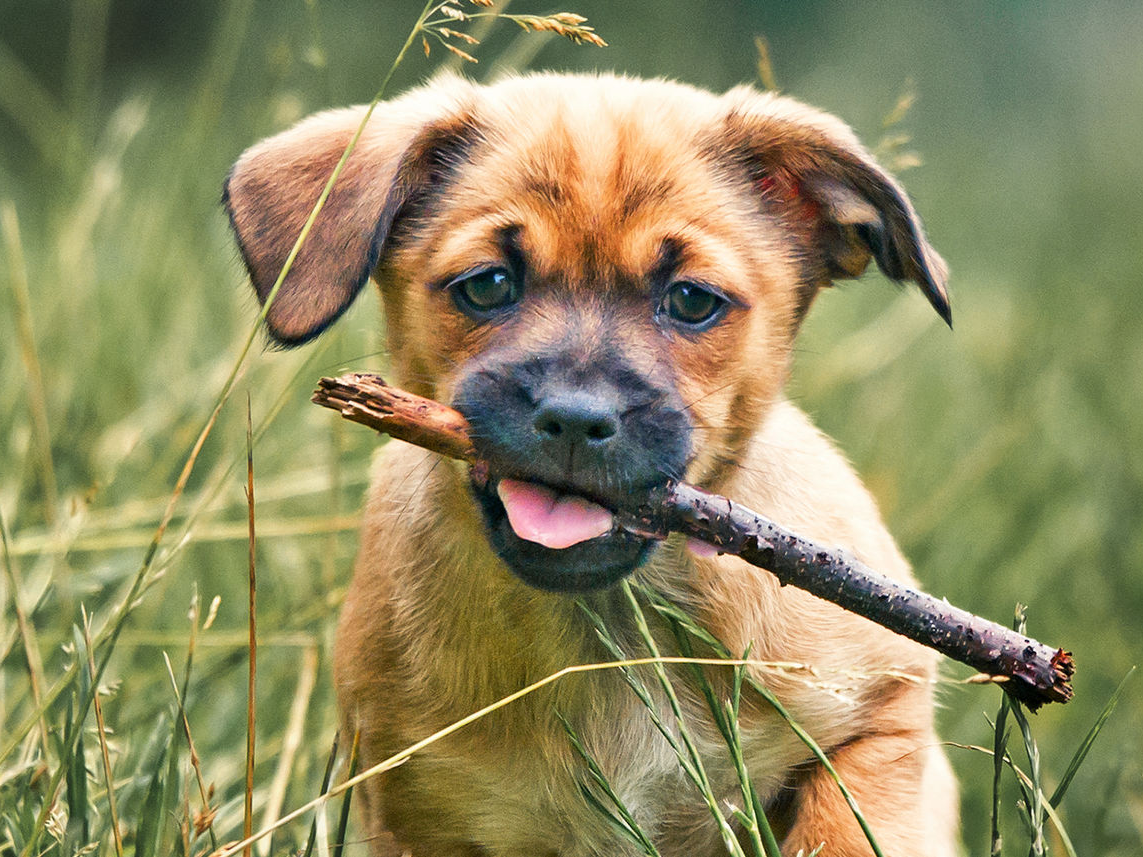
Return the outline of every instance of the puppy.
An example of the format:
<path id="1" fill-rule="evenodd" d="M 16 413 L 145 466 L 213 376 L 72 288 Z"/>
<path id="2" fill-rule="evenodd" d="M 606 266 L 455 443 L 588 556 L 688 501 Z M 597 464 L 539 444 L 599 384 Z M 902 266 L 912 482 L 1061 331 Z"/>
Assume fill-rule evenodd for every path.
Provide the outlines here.
<path id="1" fill-rule="evenodd" d="M 345 736 L 359 733 L 363 768 L 564 666 L 612 659 L 574 602 L 585 597 L 634 655 L 645 654 L 616 581 L 633 574 L 686 608 L 731 650 L 816 670 L 756 672 L 829 755 L 888 856 L 955 854 L 956 787 L 932 731 L 933 654 L 858 617 L 788 587 L 736 558 L 632 536 L 612 526 L 608 502 L 678 477 L 729 496 L 819 542 L 839 545 L 885 574 L 909 582 L 910 571 L 845 459 L 782 394 L 795 335 L 818 290 L 863 272 L 871 258 L 893 280 L 914 282 L 946 321 L 945 265 L 927 243 L 909 200 L 839 121 L 791 100 L 739 87 L 720 97 L 678 83 L 540 73 L 482 86 L 448 77 L 377 107 L 267 315 L 268 331 L 283 346 L 304 343 L 333 323 L 372 275 L 382 292 L 393 375 L 402 386 L 453 405 L 467 417 L 493 478 L 477 485 L 463 466 L 399 442 L 387 443 L 377 461 L 356 570 L 341 619 L 334 668 Z M 664 856 L 726 853 L 708 809 L 621 675 L 611 670 L 567 677 L 468 726 L 358 789 L 373 853 L 445 857 L 580 857 L 642 853 L 584 797 L 585 773 L 556 714 L 570 722 L 621 798 Z M 228 177 L 224 199 L 255 288 L 264 302 L 317 197 L 365 112 L 354 107 L 317 115 L 245 152 Z M 749 699 L 741 713 L 744 758 L 785 854 L 865 855 L 872 852 L 836 786 L 784 722 L 761 700 Z M 713 789 L 728 815 L 742 800 L 733 764 L 686 667 L 672 673 Z M 841 697 L 830 684 L 859 675 Z"/>

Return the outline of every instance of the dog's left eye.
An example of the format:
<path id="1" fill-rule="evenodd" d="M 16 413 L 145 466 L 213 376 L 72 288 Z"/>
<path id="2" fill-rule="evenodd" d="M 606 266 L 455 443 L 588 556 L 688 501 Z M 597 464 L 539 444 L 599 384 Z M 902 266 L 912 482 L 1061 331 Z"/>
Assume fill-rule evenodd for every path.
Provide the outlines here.
<path id="1" fill-rule="evenodd" d="M 672 284 L 665 297 L 664 307 L 669 317 L 674 321 L 684 326 L 695 329 L 703 329 L 715 323 L 721 316 L 727 304 L 727 300 L 704 286 L 692 282 L 680 281 Z"/>
<path id="2" fill-rule="evenodd" d="M 481 317 L 514 304 L 520 299 L 521 289 L 516 279 L 508 270 L 501 268 L 491 268 L 458 278 L 450 284 L 455 300 L 462 311 Z"/>

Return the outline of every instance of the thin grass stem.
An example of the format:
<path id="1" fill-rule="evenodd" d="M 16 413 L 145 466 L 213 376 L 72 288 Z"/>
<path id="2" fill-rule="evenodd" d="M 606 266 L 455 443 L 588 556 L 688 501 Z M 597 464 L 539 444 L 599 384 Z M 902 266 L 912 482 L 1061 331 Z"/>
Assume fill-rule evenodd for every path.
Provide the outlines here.
<path id="1" fill-rule="evenodd" d="M 345 148 L 297 238 L 255 322 L 251 327 L 213 408 L 189 453 L 157 528 L 146 550 L 143 561 L 119 607 L 96 637 L 96 646 L 104 649 L 97 667 L 96 683 L 100 681 L 124 626 L 146 584 L 160 545 L 204 445 L 230 396 L 274 300 L 326 202 L 350 155 L 355 148 L 374 110 L 381 100 L 397 68 L 403 60 L 434 4 L 430 1 L 425 6 L 401 50 L 386 74 L 355 133 Z M 0 750 L 0 762 L 13 752 L 41 716 L 38 710 L 21 725 Z M 45 704 L 50 705 L 74 678 L 77 667 L 73 664 L 67 673 L 48 695 Z M 89 698 L 82 706 L 85 710 L 90 706 Z"/>
<path id="2" fill-rule="evenodd" d="M 1025 790 L 1026 812 L 1031 838 L 1029 852 L 1029 857 L 1042 857 L 1045 853 L 1045 845 L 1043 833 L 1045 812 L 1041 784 L 1041 776 L 1039 751 L 1021 703 L 1016 698 L 1009 698 L 1009 712 L 1016 721 L 1021 732 L 1028 761 L 1031 786 Z M 1024 605 L 1018 603 L 1015 608 L 1013 627 L 1018 633 L 1025 634 L 1026 624 L 1026 614 Z"/>
<path id="3" fill-rule="evenodd" d="M 1045 796 L 1041 791 L 1040 800 L 1046 813 L 1051 822 L 1068 857 L 1077 857 L 1077 853 L 1064 824 L 1056 808 L 1052 806 Z M 1011 770 L 1022 790 L 1026 801 L 1030 801 L 1031 793 L 1035 787 L 1032 778 L 1016 764 L 1006 751 L 999 761 Z M 996 755 L 993 749 L 977 745 L 966 745 L 947 741 L 945 745 L 978 752 L 991 756 L 995 759 Z"/>
<path id="4" fill-rule="evenodd" d="M 335 733 L 321 784 L 318 801 L 322 801 L 328 794 L 339 750 L 339 733 Z M 317 839 L 318 830 L 317 816 L 315 812 L 315 818 L 312 822 L 307 842 L 302 857 L 312 857 L 313 850 Z M 265 825 L 265 829 L 272 831 L 280 824 L 280 819 Z"/>
<path id="5" fill-rule="evenodd" d="M 177 707 L 177 719 L 187 743 L 192 768 L 194 772 L 202 806 L 202 818 L 210 837 L 212 850 L 218 848 L 212 823 L 213 812 L 209 802 L 209 794 L 202 775 L 201 762 L 193 738 L 185 707 L 186 682 L 181 694 L 167 653 L 163 651 L 163 658 L 175 698 Z M 188 653 L 188 661 L 185 673 L 186 679 L 189 680 L 191 657 Z"/>
<path id="6" fill-rule="evenodd" d="M 992 792 L 991 810 L 990 849 L 991 857 L 998 857 L 1002 854 L 1003 840 L 1000 828 L 1001 794 L 1001 781 L 1008 738 L 1007 717 L 1010 704 L 1008 694 L 1002 693 L 1001 703 L 993 730 L 994 734 Z"/>
<path id="7" fill-rule="evenodd" d="M 257 668 L 256 660 L 257 650 L 256 627 L 256 563 L 255 510 L 252 418 L 249 393 L 247 397 L 246 422 L 247 476 L 246 493 L 248 511 L 248 677 L 247 722 L 243 838 L 249 838 L 253 830 L 253 806 L 255 747 L 255 712 L 256 708 L 255 691 Z M 248 845 L 243 853 L 248 857 L 253 853 Z"/>
<path id="8" fill-rule="evenodd" d="M 780 857 L 780 846 L 774 834 L 760 799 L 749 775 L 742 749 L 743 745 L 738 716 L 738 701 L 740 697 L 741 681 L 738 677 L 745 669 L 740 667 L 736 669 L 736 688 L 734 701 L 728 705 L 724 715 L 729 731 L 727 742 L 744 800 L 744 814 L 748 823 L 745 825 L 752 842 L 756 855 L 768 857 Z"/>
<path id="9" fill-rule="evenodd" d="M 738 719 L 740 709 L 742 685 L 745 675 L 744 667 L 734 667 L 733 695 L 728 704 L 721 704 L 715 695 L 714 690 L 702 667 L 694 665 L 693 670 L 698 685 L 703 693 L 714 720 L 728 747 L 744 800 L 743 823 L 750 837 L 756 854 L 768 857 L 778 857 L 780 849 L 761 802 L 750 778 L 742 751 L 742 742 Z M 689 657 L 695 654 L 686 626 L 677 617 L 664 613 L 659 613 L 670 625 L 681 654 Z M 749 658 L 750 646 L 742 657 Z"/>
<path id="10" fill-rule="evenodd" d="M 353 788 L 351 786 L 344 791 L 340 810 L 338 825 L 332 850 L 332 857 L 342 857 L 346 839 Z M 360 745 L 360 729 L 355 731 L 351 747 L 348 766 L 348 779 L 352 780 L 356 774 L 360 759 L 359 753 Z"/>
<path id="11" fill-rule="evenodd" d="M 0 540 L 3 548 L 5 572 L 11 594 L 11 599 L 16 617 L 18 631 L 24 650 L 34 705 L 39 713 L 40 740 L 44 761 L 50 758 L 50 750 L 48 740 L 48 729 L 43 694 L 43 687 L 46 682 L 44 670 L 35 628 L 28 618 L 22 604 L 22 576 L 10 551 L 7 523 L 3 511 L 0 509 Z"/>
<path id="12" fill-rule="evenodd" d="M 1014 699 L 1011 704 L 1011 713 L 1020 728 L 1029 764 L 1029 775 L 1031 783 L 1027 813 L 1031 831 L 1029 857 L 1042 857 L 1046 852 L 1044 834 L 1045 803 L 1041 786 L 1041 774 L 1039 750 L 1031 731 L 1030 725 L 1022 710 L 1022 705 Z"/>
<path id="13" fill-rule="evenodd" d="M 24 256 L 16 207 L 9 200 L 0 205 L 0 224 L 9 265 L 9 278 L 15 306 L 14 317 L 17 339 L 27 379 L 26 388 L 29 408 L 32 418 L 33 442 L 39 464 L 38 471 L 44 503 L 44 519 L 50 527 L 55 524 L 58 501 L 58 489 L 51 448 L 51 436 L 47 412 L 44 380 L 36 346 L 27 268 Z"/>
<path id="14" fill-rule="evenodd" d="M 650 720 L 674 752 L 683 771 L 701 791 L 702 787 L 702 776 L 694 767 L 685 746 L 663 720 L 659 708 L 641 677 L 632 669 L 621 669 L 624 679 L 643 705 Z M 629 657 L 616 640 L 600 616 L 581 600 L 576 603 L 593 625 L 600 640 L 618 662 L 625 662 Z"/>
<path id="15" fill-rule="evenodd" d="M 584 796 L 603 813 L 641 849 L 649 857 L 659 857 L 659 852 L 649 837 L 642 829 L 622 799 L 614 789 L 597 762 L 587 749 L 580 737 L 562 714 L 556 712 L 574 750 L 584 763 L 591 779 L 611 803 L 618 815 L 612 814 L 585 785 Z"/>
<path id="16" fill-rule="evenodd" d="M 112 830 L 114 846 L 117 857 L 123 857 L 124 849 L 119 819 L 109 750 L 106 737 L 107 731 L 98 690 L 96 687 L 93 703 L 102 763 L 107 789 L 107 799 L 110 825 Z M 82 613 L 85 648 L 89 673 L 94 677 L 95 665 L 92 650 L 90 627 L 90 618 L 84 609 Z"/>
<path id="17" fill-rule="evenodd" d="M 270 786 L 263 818 L 263 826 L 271 825 L 280 814 L 296 757 L 304 735 L 305 717 L 316 682 L 318 663 L 318 649 L 313 643 L 303 648 L 301 655 L 301 665 L 298 682 L 291 705 L 277 768 Z M 272 838 L 268 837 L 259 843 L 258 857 L 269 857 L 272 850 Z"/>

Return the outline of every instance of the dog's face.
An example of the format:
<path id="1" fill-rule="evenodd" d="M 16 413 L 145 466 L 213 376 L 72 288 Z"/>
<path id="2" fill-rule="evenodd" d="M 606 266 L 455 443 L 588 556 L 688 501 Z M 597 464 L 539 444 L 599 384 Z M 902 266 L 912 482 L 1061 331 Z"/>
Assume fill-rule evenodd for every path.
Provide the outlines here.
<path id="1" fill-rule="evenodd" d="M 909 202 L 839 122 L 794 102 L 739 88 L 719 98 L 682 85 L 614 78 L 547 75 L 512 79 L 487 89 L 450 77 L 378 108 L 268 313 L 269 331 L 283 344 L 299 344 L 320 332 L 345 309 L 372 272 L 382 289 L 392 355 L 402 385 L 450 403 L 467 417 L 493 477 L 472 487 L 492 547 L 518 576 L 536 587 L 569 592 L 609 585 L 632 570 L 649 552 L 649 542 L 612 527 L 607 503 L 675 477 L 715 486 L 733 468 L 783 382 L 794 335 L 816 292 L 837 278 L 860 275 L 872 257 L 892 279 L 915 281 L 947 320 L 944 264 L 926 242 Z M 320 115 L 249 150 L 227 180 L 226 202 L 256 289 L 265 301 L 307 216 L 364 113 L 355 109 Z"/>

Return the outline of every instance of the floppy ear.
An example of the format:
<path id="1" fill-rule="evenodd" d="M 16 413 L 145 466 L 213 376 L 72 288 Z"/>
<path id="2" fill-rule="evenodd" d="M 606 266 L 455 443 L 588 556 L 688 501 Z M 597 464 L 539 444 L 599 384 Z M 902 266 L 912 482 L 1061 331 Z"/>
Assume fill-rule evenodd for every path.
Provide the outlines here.
<path id="1" fill-rule="evenodd" d="M 411 201 L 443 181 L 474 133 L 464 107 L 472 85 L 455 76 L 377 106 L 266 315 L 269 332 L 281 345 L 298 345 L 319 334 L 347 309 L 375 268 L 396 218 Z M 304 225 L 343 152 L 364 118 L 366 107 L 353 107 L 317 114 L 286 131 L 252 146 L 234 165 L 224 185 L 223 200 L 259 301 L 265 303 Z"/>
<path id="2" fill-rule="evenodd" d="M 743 86 L 726 94 L 730 107 L 722 131 L 724 148 L 746 169 L 767 207 L 778 212 L 788 226 L 805 239 L 808 274 L 801 309 L 807 308 L 817 290 L 837 279 L 862 275 L 872 257 L 889 279 L 915 282 L 943 320 L 951 326 L 946 264 L 925 239 L 922 225 L 904 191 L 875 162 L 844 123 L 790 99 L 758 93 Z"/>

